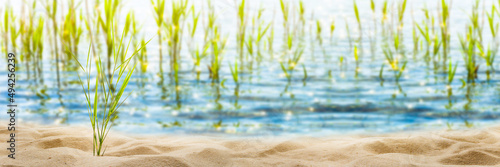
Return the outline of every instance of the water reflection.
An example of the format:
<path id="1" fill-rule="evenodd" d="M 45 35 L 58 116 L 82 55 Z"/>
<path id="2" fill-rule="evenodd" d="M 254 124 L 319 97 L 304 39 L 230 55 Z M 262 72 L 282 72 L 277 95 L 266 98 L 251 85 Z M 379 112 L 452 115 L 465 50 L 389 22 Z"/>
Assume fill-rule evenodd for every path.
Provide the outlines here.
<path id="1" fill-rule="evenodd" d="M 350 38 L 331 35 L 329 41 L 312 31 L 308 43 L 301 24 L 292 48 L 272 50 L 272 43 L 257 45 L 253 53 L 235 54 L 235 49 L 230 44 L 219 63 L 220 67 L 216 73 L 208 64 L 218 62 L 202 58 L 211 55 L 211 45 L 203 45 L 198 52 L 189 52 L 194 60 L 189 60 L 183 57 L 186 53 L 180 51 L 178 59 L 163 60 L 162 49 L 151 51 L 142 50 L 134 59 L 137 64 L 132 84 L 126 90 L 131 96 L 117 114 L 118 119 L 114 120 L 120 130 L 138 132 L 184 132 L 188 133 L 225 132 L 248 134 L 303 133 L 321 133 L 351 131 L 395 131 L 432 126 L 453 127 L 457 125 L 469 127 L 484 123 L 494 122 L 498 116 L 499 82 L 496 78 L 494 66 L 487 68 L 485 72 L 479 72 L 473 82 L 466 82 L 466 72 L 460 63 L 455 83 L 447 84 L 446 67 L 443 63 L 437 44 L 426 39 L 421 44 L 425 46 L 412 45 L 409 33 L 401 42 L 405 46 L 393 51 L 395 57 L 399 57 L 399 69 L 394 70 L 387 62 L 378 44 L 392 39 L 394 35 L 389 29 L 391 23 L 385 21 L 380 27 L 380 35 L 376 33 L 369 35 L 354 31 L 346 33 Z M 53 52 L 54 61 L 43 58 L 50 54 L 35 54 L 34 58 L 21 61 L 24 65 L 20 71 L 19 98 L 28 114 L 23 115 L 27 121 L 53 122 L 73 124 L 80 123 L 87 123 L 88 119 L 77 78 L 78 67 L 67 54 L 59 55 Z M 226 65 L 239 61 L 240 82 L 231 82 L 231 76 Z M 296 56 L 289 50 L 298 51 L 302 49 L 305 52 L 298 63 L 289 63 L 286 58 Z M 106 51 L 105 44 L 96 40 L 94 53 L 102 53 Z M 355 45 L 358 50 L 359 61 L 353 58 Z M 279 47 L 288 45 L 282 41 L 274 43 Z M 423 28 L 423 32 L 431 33 L 433 29 Z M 405 70 L 400 70 L 406 60 L 408 64 Z M 425 18 L 424 22 L 431 25 L 431 18 Z M 459 79 L 464 79 L 462 88 L 459 87 Z M 172 57 L 173 51 L 168 51 L 168 57 Z M 459 51 L 452 48 L 453 55 Z M 315 29 L 316 23 L 308 26 Z M 196 36 L 189 41 L 196 42 Z M 286 71 L 288 76 L 281 76 Z M 284 71 L 280 62 L 285 65 Z M 151 44 L 153 48 L 159 44 Z"/>

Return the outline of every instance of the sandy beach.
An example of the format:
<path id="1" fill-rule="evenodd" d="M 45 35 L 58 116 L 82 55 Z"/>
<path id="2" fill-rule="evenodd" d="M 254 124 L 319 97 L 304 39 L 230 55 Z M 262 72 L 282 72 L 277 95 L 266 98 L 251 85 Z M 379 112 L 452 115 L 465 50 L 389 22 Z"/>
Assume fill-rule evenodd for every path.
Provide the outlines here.
<path id="1" fill-rule="evenodd" d="M 107 148 L 104 157 L 92 157 L 91 129 L 86 127 L 62 126 L 25 125 L 19 127 L 16 133 L 16 160 L 7 157 L 7 144 L 3 141 L 0 162 L 0 166 L 414 166 L 477 165 L 482 166 L 500 164 L 500 127 L 496 127 L 472 130 L 465 130 L 449 131 L 443 130 L 419 132 L 387 134 L 374 136 L 338 136 L 315 138 L 288 138 L 272 137 L 228 139 L 221 137 L 195 136 L 154 136 L 140 137 L 111 132 L 106 142 Z M 2 123 L 0 134 L 6 141 L 9 133 Z"/>

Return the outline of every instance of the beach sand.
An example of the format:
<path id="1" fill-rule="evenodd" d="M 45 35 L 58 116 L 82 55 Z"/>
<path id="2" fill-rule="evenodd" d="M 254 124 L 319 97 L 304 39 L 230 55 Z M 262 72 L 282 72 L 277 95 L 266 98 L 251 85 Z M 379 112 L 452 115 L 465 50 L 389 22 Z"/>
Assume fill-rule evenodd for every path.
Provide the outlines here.
<path id="1" fill-rule="evenodd" d="M 16 160 L 7 157 L 8 152 L 7 147 L 8 133 L 5 122 L 0 127 L 1 144 L 0 159 L 0 166 L 170 166 L 317 166 L 412 166 L 477 165 L 481 166 L 490 165 L 500 165 L 500 127 L 494 127 L 471 130 L 448 131 L 444 130 L 364 136 L 338 136 L 314 138 L 310 137 L 296 138 L 265 137 L 255 138 L 231 138 L 202 136 L 198 135 L 171 136 L 161 135 L 141 137 L 127 135 L 111 131 L 105 143 L 108 147 L 103 157 L 92 157 L 92 150 L 91 129 L 86 127 L 66 126 L 25 125 L 17 128 L 16 137 Z"/>

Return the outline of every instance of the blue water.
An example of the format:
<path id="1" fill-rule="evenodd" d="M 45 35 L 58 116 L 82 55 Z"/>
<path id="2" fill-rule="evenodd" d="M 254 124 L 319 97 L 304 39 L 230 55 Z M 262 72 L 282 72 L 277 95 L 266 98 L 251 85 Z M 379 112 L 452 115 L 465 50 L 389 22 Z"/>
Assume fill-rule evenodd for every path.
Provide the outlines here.
<path id="1" fill-rule="evenodd" d="M 282 38 L 281 15 L 278 1 L 272 3 L 264 13 L 267 23 L 274 16 L 272 11 L 276 8 L 275 50 L 273 56 L 266 51 L 262 62 L 253 62 L 252 70 L 246 70 L 240 75 L 241 84 L 234 83 L 227 63 L 233 63 L 237 59 L 235 44 L 236 15 L 233 2 L 215 1 L 222 32 L 229 35 L 229 42 L 224 54 L 221 72 L 223 84 L 213 84 L 206 69 L 210 58 L 203 59 L 200 77 L 198 81 L 186 44 L 181 54 L 182 58 L 179 86 L 175 87 L 169 73 L 168 52 L 164 53 L 164 74 L 158 74 L 158 46 L 155 34 L 156 29 L 150 4 L 143 4 L 137 1 L 128 1 L 122 10 L 134 9 L 143 24 L 143 36 L 154 39 L 148 46 L 148 71 L 136 70 L 126 90 L 131 95 L 119 110 L 119 118 L 114 121 L 113 130 L 134 133 L 167 133 L 249 135 L 310 135 L 317 136 L 334 134 L 395 132 L 412 130 L 458 128 L 490 126 L 499 122 L 500 94 L 498 71 L 487 77 L 485 61 L 478 58 L 480 66 L 476 84 L 463 85 L 460 79 L 467 79 L 457 34 L 463 34 L 463 28 L 468 21 L 467 15 L 459 14 L 464 11 L 470 12 L 470 2 L 453 3 L 451 18 L 451 47 L 450 56 L 453 62 L 459 63 L 455 78 L 450 86 L 446 85 L 447 74 L 437 70 L 423 60 L 423 51 L 413 52 L 411 14 L 412 8 L 415 20 L 423 20 L 421 1 L 410 2 L 405 17 L 403 32 L 408 64 L 399 82 L 395 81 L 393 73 L 386 63 L 382 81 L 379 77 L 380 66 L 386 62 L 380 46 L 383 41 L 379 36 L 375 54 L 370 53 L 368 36 L 381 34 L 372 32 L 372 17 L 368 3 L 359 3 L 364 27 L 363 51 L 358 73 L 346 33 L 345 22 L 350 23 L 353 39 L 358 33 L 350 1 L 305 1 L 306 12 L 314 11 L 314 18 L 323 20 L 324 52 L 318 44 L 313 51 L 308 41 L 305 52 L 290 81 L 284 76 L 277 57 L 282 54 Z M 48 47 L 44 53 L 42 77 L 28 76 L 23 62 L 18 64 L 16 92 L 16 100 L 19 107 L 18 118 L 20 122 L 34 122 L 44 124 L 79 124 L 90 125 L 84 95 L 78 81 L 78 73 L 83 74 L 72 61 L 73 70 L 66 65 L 60 73 L 59 89 L 52 55 Z M 328 24 L 334 18 L 338 26 L 331 42 L 329 41 Z M 85 38 L 78 52 L 80 61 L 85 61 L 88 42 Z M 0 83 L 7 83 L 7 71 L 1 70 Z M 424 1 L 430 9 L 435 9 L 437 4 L 432 1 Z M 259 2 L 251 2 L 251 10 L 257 9 Z M 302 64 L 306 68 L 308 77 L 304 79 Z M 484 36 L 490 38 L 489 31 L 485 25 Z M 339 65 L 339 57 L 345 57 L 344 65 Z M 6 95 L 7 87 L 2 86 L 1 93 Z M 1 120 L 7 120 L 7 114 L 0 114 Z M 315 20 L 309 20 L 310 24 L 315 30 Z M 4 58 L 0 68 L 6 69 Z M 495 69 L 500 69 L 498 61 L 494 65 Z M 5 106 L 8 101 L 2 100 L 0 105 Z M 196 38 L 200 39 L 203 35 L 199 32 Z M 380 7 L 382 1 L 376 1 Z M 305 36 L 306 42 L 311 37 Z"/>

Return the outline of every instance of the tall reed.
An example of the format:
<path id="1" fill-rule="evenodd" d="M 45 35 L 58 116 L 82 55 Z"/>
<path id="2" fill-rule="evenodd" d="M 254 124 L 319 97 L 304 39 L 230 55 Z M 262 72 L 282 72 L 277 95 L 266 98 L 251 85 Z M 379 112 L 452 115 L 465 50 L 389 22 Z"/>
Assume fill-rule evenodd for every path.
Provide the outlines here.
<path id="1" fill-rule="evenodd" d="M 358 41 L 361 45 L 362 35 L 363 35 L 362 30 L 362 24 L 360 19 L 358 7 L 356 3 L 356 1 L 352 2 L 355 4 L 353 4 L 354 8 L 354 11 L 357 23 L 358 23 L 358 27 L 359 35 Z"/>
<path id="2" fill-rule="evenodd" d="M 167 35 L 170 60 L 171 73 L 173 74 L 175 82 L 176 84 L 178 81 L 178 74 L 180 67 L 180 53 L 181 53 L 184 25 L 186 18 L 187 9 L 187 5 L 188 1 L 186 0 L 180 0 L 176 1 L 172 1 L 172 6 L 171 4 L 172 9 L 171 13 L 170 18 L 166 23 L 166 27 Z"/>
<path id="3" fill-rule="evenodd" d="M 443 69 L 446 69 L 446 64 L 448 57 L 448 53 L 450 49 L 450 42 L 449 23 L 449 17 L 450 13 L 449 12 L 449 7 L 450 9 L 449 3 L 446 3 L 446 0 L 442 0 L 439 4 L 440 8 L 439 12 L 439 18 L 441 34 L 442 49 L 443 65 Z"/>
<path id="4" fill-rule="evenodd" d="M 118 15 L 121 5 L 121 0 L 104 0 L 104 8 L 104 13 L 100 13 L 103 12 L 103 11 L 99 10 L 98 9 L 97 14 L 98 26 L 101 27 L 102 33 L 106 42 L 107 64 L 107 70 L 108 75 L 112 75 L 112 66 L 113 50 L 114 46 L 113 45 L 116 37 L 115 37 L 113 32 L 117 29 L 116 25 L 114 25 L 114 21 L 118 19 L 117 13 Z M 111 89 L 115 89 L 112 86 Z"/>
<path id="5" fill-rule="evenodd" d="M 495 24 L 495 12 L 499 13 L 496 7 L 493 3 L 491 10 L 491 12 L 487 13 L 486 13 L 490 30 L 490 32 L 492 36 L 491 43 L 488 47 L 486 54 L 483 53 L 485 52 L 481 50 L 481 57 L 486 61 L 487 67 L 488 68 L 487 73 L 489 74 L 490 71 L 495 71 L 494 65 L 494 61 L 497 53 L 498 53 L 499 44 L 497 36 L 499 28 L 499 24 L 497 21 Z"/>
<path id="6" fill-rule="evenodd" d="M 51 4 L 48 0 L 44 2 L 46 3 L 44 7 L 48 16 L 52 22 L 52 33 L 53 39 L 52 41 L 53 49 L 52 51 L 54 56 L 56 60 L 55 66 L 56 68 L 57 79 L 58 89 L 60 89 L 60 77 L 59 73 L 60 57 L 59 53 L 60 53 L 57 37 L 58 35 L 58 22 L 56 18 L 57 14 L 57 8 L 58 2 L 57 0 L 53 0 Z"/>
<path id="7" fill-rule="evenodd" d="M 81 23 L 82 17 L 78 18 L 77 15 L 76 11 L 77 5 L 76 5 L 74 0 L 70 0 L 72 1 L 68 1 L 68 11 L 65 16 L 61 26 L 61 30 L 60 34 L 61 44 L 63 51 L 63 52 L 66 56 L 65 60 L 70 60 L 72 55 L 78 56 L 78 44 L 79 46 L 81 36 L 83 32 L 83 28 L 81 27 Z"/>
<path id="8" fill-rule="evenodd" d="M 157 31 L 158 38 L 159 56 L 159 65 L 160 75 L 163 75 L 163 67 L 162 63 L 163 61 L 162 42 L 163 41 L 162 34 L 162 28 L 164 24 L 165 18 L 165 0 L 157 0 L 156 2 L 153 0 L 151 0 L 151 2 L 153 6 L 155 14 L 155 20 L 158 28 Z"/>
<path id="9" fill-rule="evenodd" d="M 467 73 L 467 83 L 474 83 L 477 77 L 477 73 L 479 66 L 476 60 L 477 50 L 476 50 L 478 46 L 481 47 L 481 28 L 479 22 L 479 1 L 476 1 L 472 8 L 472 13 L 470 16 L 470 23 L 466 27 L 466 34 L 464 34 L 464 37 L 460 36 L 459 37 L 462 49 L 464 62 L 466 67 Z"/>
<path id="10" fill-rule="evenodd" d="M 237 10 L 237 28 L 236 41 L 237 45 L 236 49 L 239 56 L 240 66 L 240 68 L 242 68 L 244 64 L 243 59 L 245 55 L 244 55 L 245 48 L 244 50 L 246 39 L 246 35 L 248 20 L 248 9 L 246 6 L 246 1 L 244 0 L 240 0 L 242 1 L 236 2 Z"/>
<path id="11" fill-rule="evenodd" d="M 255 19 L 256 25 L 257 23 L 257 28 L 256 33 L 254 39 L 255 44 L 256 48 L 256 52 L 259 63 L 261 59 L 262 60 L 263 57 L 261 49 L 262 45 L 262 42 L 271 25 L 272 25 L 272 22 L 266 24 L 262 19 L 264 9 L 259 9 L 258 13 Z"/>
<path id="12" fill-rule="evenodd" d="M 9 38 L 10 28 L 15 22 L 15 20 L 12 7 L 6 5 L 6 6 L 3 12 L 3 21 L 0 31 L 2 35 L 3 41 L 2 50 L 5 52 L 11 52 L 13 51 L 9 50 L 9 42 L 10 42 Z"/>

